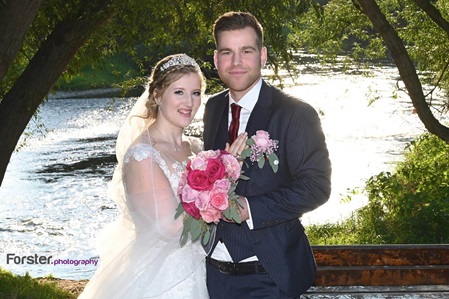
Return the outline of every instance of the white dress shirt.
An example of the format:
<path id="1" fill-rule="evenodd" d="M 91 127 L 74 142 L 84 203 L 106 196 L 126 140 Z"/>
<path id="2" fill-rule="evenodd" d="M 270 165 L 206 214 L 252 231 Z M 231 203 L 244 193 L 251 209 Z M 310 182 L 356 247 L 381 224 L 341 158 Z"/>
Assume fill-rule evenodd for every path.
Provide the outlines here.
<path id="1" fill-rule="evenodd" d="M 262 79 L 259 79 L 255 86 L 237 102 L 233 99 L 229 92 L 229 105 L 228 128 L 229 128 L 232 119 L 232 115 L 230 106 L 233 102 L 242 107 L 240 112 L 239 125 L 239 129 L 238 134 L 243 133 L 246 129 L 247 124 L 251 113 L 259 97 L 260 91 L 262 84 Z M 217 260 L 222 261 L 232 261 L 232 258 L 223 242 L 219 241 L 212 254 L 211 257 Z M 248 201 L 247 202 L 248 211 L 249 215 L 249 219 L 246 221 L 249 228 L 253 230 L 253 223 L 252 221 L 251 212 Z M 248 258 L 241 261 L 241 262 L 256 261 L 258 260 L 256 256 L 253 256 Z"/>

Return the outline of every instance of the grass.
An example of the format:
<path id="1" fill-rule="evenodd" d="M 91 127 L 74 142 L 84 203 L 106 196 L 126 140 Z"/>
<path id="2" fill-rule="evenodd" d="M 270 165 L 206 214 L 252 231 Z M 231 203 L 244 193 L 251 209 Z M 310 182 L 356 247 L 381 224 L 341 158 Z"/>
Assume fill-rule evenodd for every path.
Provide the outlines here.
<path id="1" fill-rule="evenodd" d="M 3 299 L 73 299 L 78 297 L 74 294 L 63 290 L 58 287 L 56 282 L 48 281 L 50 282 L 42 282 L 35 278 L 33 278 L 27 274 L 23 276 L 16 275 L 6 270 L 0 269 L 0 298 Z"/>

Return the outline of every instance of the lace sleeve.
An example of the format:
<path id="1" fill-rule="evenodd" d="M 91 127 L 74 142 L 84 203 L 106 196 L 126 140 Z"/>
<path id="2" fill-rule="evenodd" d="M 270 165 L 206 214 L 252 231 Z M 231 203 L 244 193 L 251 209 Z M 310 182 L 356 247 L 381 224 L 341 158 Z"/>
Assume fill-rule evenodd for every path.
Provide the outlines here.
<path id="1" fill-rule="evenodd" d="M 167 238 L 172 238 L 179 237 L 182 227 L 182 217 L 174 219 L 175 212 L 178 202 L 168 178 L 160 166 L 162 160 L 159 153 L 149 145 L 143 144 L 132 147 L 125 157 L 123 176 L 126 198 L 126 204 L 137 229 L 142 229 L 149 232 L 156 232 Z"/>

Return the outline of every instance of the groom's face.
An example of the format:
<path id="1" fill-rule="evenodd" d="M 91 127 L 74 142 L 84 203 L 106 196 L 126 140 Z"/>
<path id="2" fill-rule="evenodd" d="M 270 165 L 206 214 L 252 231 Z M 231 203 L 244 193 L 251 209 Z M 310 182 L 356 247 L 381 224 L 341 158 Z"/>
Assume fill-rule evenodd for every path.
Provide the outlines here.
<path id="1" fill-rule="evenodd" d="M 266 62 L 267 55 L 266 48 L 259 49 L 257 43 L 257 35 L 253 28 L 248 27 L 238 30 L 224 31 L 219 33 L 217 43 L 217 49 L 214 54 L 214 62 L 221 80 L 228 86 L 234 100 L 238 101 L 256 84 L 261 76 L 261 68 Z"/>

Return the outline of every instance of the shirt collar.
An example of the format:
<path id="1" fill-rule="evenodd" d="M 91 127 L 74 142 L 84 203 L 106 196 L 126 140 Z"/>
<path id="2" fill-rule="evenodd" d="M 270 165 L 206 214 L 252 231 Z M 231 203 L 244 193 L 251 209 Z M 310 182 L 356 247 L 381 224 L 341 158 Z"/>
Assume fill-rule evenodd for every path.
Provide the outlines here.
<path id="1" fill-rule="evenodd" d="M 260 92 L 262 84 L 262 78 L 260 78 L 258 82 L 249 90 L 247 94 L 245 94 L 238 102 L 235 102 L 231 95 L 231 93 L 229 93 L 229 106 L 233 103 L 235 103 L 242 107 L 244 109 L 250 111 L 252 111 L 259 97 Z"/>

